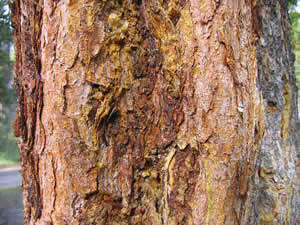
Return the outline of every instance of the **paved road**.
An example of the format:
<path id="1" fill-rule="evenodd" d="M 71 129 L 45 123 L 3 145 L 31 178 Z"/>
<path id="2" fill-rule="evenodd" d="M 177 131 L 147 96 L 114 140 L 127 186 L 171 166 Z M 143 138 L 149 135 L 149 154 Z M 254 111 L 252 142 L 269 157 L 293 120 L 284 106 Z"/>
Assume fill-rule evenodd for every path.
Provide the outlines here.
<path id="1" fill-rule="evenodd" d="M 21 182 L 21 178 L 18 167 L 12 167 L 8 168 L 0 168 L 0 225 L 24 225 L 23 218 L 23 212 L 22 195 L 20 186 Z"/>
<path id="2" fill-rule="evenodd" d="M 18 168 L 13 168 L 11 169 L 6 169 L 0 170 L 0 190 L 4 189 L 17 187 L 21 185 L 21 177 Z"/>
<path id="3" fill-rule="evenodd" d="M 0 190 L 0 225 L 22 225 L 24 224 L 23 219 L 23 213 L 22 194 L 21 189 L 22 188 L 18 187 L 17 188 L 13 188 L 2 190 Z"/>

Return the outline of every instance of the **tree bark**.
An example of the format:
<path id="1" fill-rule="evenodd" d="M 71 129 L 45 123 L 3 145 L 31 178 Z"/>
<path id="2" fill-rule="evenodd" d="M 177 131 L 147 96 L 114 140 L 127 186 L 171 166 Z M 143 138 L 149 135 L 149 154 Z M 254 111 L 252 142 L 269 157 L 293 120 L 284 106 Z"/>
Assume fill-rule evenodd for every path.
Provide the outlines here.
<path id="1" fill-rule="evenodd" d="M 15 0 L 11 7 L 15 26 L 16 73 L 16 84 L 19 98 L 19 109 L 15 125 L 15 134 L 21 137 L 19 144 L 22 168 L 25 224 L 53 224 L 57 225 L 72 224 L 171 224 L 227 224 L 299 224 L 299 148 L 297 142 L 297 119 L 295 78 L 290 50 L 288 16 L 285 1 L 211 0 L 118 0 L 105 1 L 91 0 Z"/>
<path id="2" fill-rule="evenodd" d="M 256 170 L 251 186 L 252 205 L 251 210 L 252 215 L 249 224 L 300 224 L 300 201 L 299 197 L 300 179 L 299 151 L 300 129 L 297 108 L 297 90 L 294 69 L 294 56 L 292 52 L 290 40 L 290 28 L 287 10 L 287 1 L 273 1 L 258 0 L 256 8 L 259 24 L 259 41 L 257 42 L 258 84 L 263 97 L 264 113 L 264 135 L 261 141 L 258 151 L 255 170 Z"/>

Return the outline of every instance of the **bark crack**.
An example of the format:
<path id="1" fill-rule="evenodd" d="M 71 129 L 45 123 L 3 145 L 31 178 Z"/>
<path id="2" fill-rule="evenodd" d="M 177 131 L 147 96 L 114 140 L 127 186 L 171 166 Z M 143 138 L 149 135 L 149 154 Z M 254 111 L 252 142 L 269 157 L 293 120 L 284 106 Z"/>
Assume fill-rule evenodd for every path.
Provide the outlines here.
<path id="1" fill-rule="evenodd" d="M 163 197 L 163 201 L 162 205 L 164 205 L 162 212 L 163 225 L 164 224 L 169 224 L 168 221 L 169 214 L 170 212 L 168 204 L 168 200 L 170 185 L 169 181 L 170 179 L 170 173 L 169 168 L 172 161 L 173 160 L 177 150 L 175 149 L 177 148 L 172 148 L 174 149 L 171 149 L 165 159 L 164 170 L 164 184 Z"/>
<path id="2" fill-rule="evenodd" d="M 54 159 L 52 154 L 51 157 L 51 163 L 52 171 L 54 179 L 53 184 L 53 196 L 54 194 L 53 198 L 52 209 L 50 213 L 50 217 L 52 222 L 52 224 L 54 224 L 53 221 L 54 221 L 53 218 L 53 213 L 55 213 L 56 198 L 57 194 L 56 188 L 57 188 L 56 170 L 55 160 Z"/>

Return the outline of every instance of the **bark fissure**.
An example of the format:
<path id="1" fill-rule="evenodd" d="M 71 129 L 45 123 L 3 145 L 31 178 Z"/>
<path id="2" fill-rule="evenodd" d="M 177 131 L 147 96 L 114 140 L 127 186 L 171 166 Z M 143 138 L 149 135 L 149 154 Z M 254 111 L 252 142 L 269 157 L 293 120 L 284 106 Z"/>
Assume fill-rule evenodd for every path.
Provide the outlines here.
<path id="1" fill-rule="evenodd" d="M 16 25 L 15 32 L 16 53 L 15 78 L 19 99 L 19 105 L 15 127 L 16 133 L 20 135 L 22 139 L 19 143 L 21 157 L 22 173 L 23 179 L 22 184 L 24 192 L 24 204 L 29 205 L 33 209 L 25 208 L 24 213 L 25 223 L 38 219 L 41 215 L 42 209 L 40 184 L 39 169 L 39 152 L 43 150 L 43 139 L 44 141 L 43 129 L 40 122 L 40 117 L 43 105 L 42 101 L 43 85 L 40 79 L 40 70 L 41 66 L 40 59 L 40 23 L 42 15 L 42 8 L 37 1 L 15 1 L 11 6 L 13 10 L 12 22 Z M 40 136 L 36 137 L 37 133 Z"/>
<path id="2" fill-rule="evenodd" d="M 54 177 L 53 184 L 53 194 L 54 196 L 52 202 L 52 208 L 50 212 L 50 218 L 51 224 L 54 224 L 53 221 L 52 215 L 55 209 L 56 193 L 56 171 L 55 162 L 53 160 L 53 156 L 51 156 L 51 160 L 50 158 L 52 168 L 52 172 Z"/>
<path id="3" fill-rule="evenodd" d="M 299 224 L 299 195 L 294 193 L 299 193 L 299 164 L 299 145 L 297 142 L 299 135 L 297 112 L 296 104 L 297 94 L 294 80 L 295 76 L 293 68 L 293 59 L 289 37 L 289 29 L 287 7 L 287 2 L 283 1 L 258 1 L 255 7 L 257 24 L 255 25 L 259 35 L 257 46 L 258 72 L 258 85 L 262 93 L 262 97 L 265 107 L 264 114 L 265 132 L 262 138 L 257 158 L 256 168 L 256 173 L 251 182 L 251 216 L 248 221 L 249 224 Z"/>

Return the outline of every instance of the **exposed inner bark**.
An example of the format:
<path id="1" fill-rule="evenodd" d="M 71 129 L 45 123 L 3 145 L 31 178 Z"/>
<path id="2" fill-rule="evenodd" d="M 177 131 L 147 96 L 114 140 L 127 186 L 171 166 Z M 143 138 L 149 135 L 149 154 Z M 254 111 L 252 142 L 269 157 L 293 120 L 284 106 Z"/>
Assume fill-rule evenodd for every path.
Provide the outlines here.
<path id="1" fill-rule="evenodd" d="M 257 40 L 262 34 L 258 7 L 265 7 L 246 0 L 203 1 L 193 0 L 143 0 L 104 1 L 90 0 L 46 0 L 42 1 L 16 0 L 13 6 L 16 43 L 16 77 L 20 106 L 15 130 L 22 138 L 20 142 L 25 210 L 25 224 L 227 224 L 247 224 L 256 213 L 252 204 L 255 185 L 250 186 L 250 179 L 254 175 L 259 141 L 263 138 L 264 128 L 264 91 L 260 92 L 257 82 Z M 282 130 L 290 131 L 290 127 L 284 123 Z M 283 120 L 290 120 L 289 113 Z M 282 215 L 288 220 L 291 215 Z"/>

